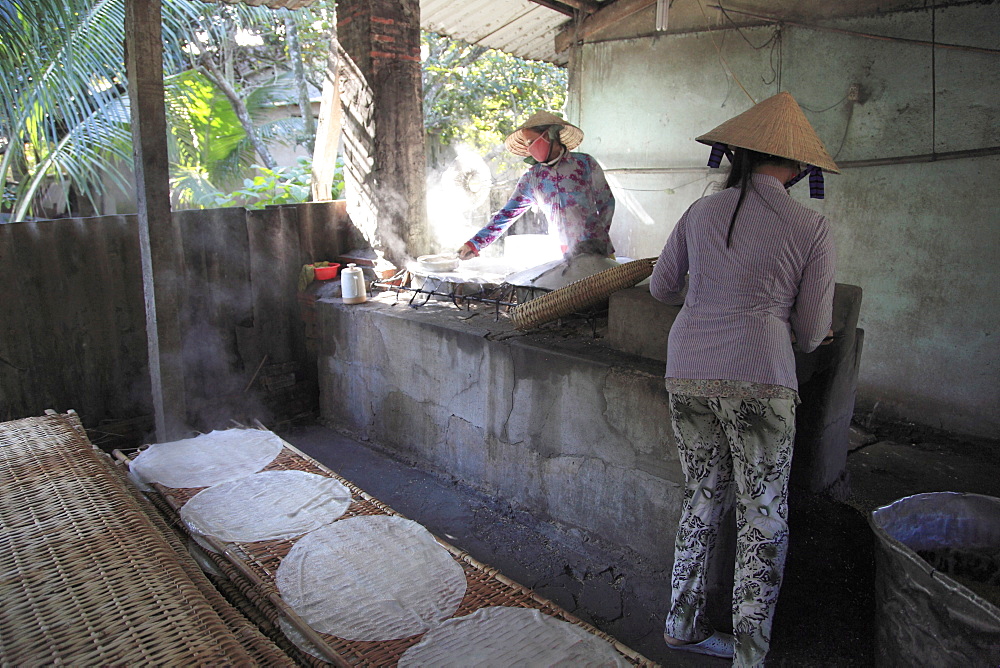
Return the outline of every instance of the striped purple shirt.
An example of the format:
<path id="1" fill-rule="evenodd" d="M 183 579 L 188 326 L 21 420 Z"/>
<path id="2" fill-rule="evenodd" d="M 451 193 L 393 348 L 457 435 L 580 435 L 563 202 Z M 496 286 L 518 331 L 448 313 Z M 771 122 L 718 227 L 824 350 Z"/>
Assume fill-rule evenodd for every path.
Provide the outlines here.
<path id="1" fill-rule="evenodd" d="M 798 349 L 809 353 L 819 345 L 831 327 L 836 257 L 827 219 L 793 200 L 776 177 L 755 173 L 732 232 L 731 247 L 726 247 L 727 228 L 740 193 L 737 187 L 697 200 L 683 215 L 670 236 L 654 268 L 649 291 L 658 300 L 683 307 L 669 333 L 666 374 L 669 378 L 730 380 L 779 385 L 798 390 L 791 333 L 795 334 Z M 690 277 L 686 296 L 682 294 L 687 273 Z"/>

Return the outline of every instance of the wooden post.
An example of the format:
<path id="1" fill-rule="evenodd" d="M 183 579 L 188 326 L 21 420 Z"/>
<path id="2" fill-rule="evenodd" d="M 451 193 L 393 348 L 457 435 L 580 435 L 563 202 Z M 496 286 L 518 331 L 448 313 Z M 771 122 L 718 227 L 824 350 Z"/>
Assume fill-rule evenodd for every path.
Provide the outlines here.
<path id="1" fill-rule="evenodd" d="M 163 86 L 160 0 L 125 0 L 126 62 L 136 174 L 139 237 L 145 302 L 149 365 L 157 442 L 169 441 L 182 436 L 186 423 L 186 411 L 180 319 L 180 296 L 185 277 L 179 227 L 170 210 L 165 111 Z"/>
<path id="2" fill-rule="evenodd" d="M 338 149 L 341 135 L 342 115 L 339 82 L 339 64 L 340 60 L 339 45 L 335 28 L 331 32 L 330 51 L 323 85 L 320 112 L 313 155 L 312 174 L 312 189 L 313 201 L 324 201 L 332 198 L 332 183 L 335 172 Z"/>
<path id="3" fill-rule="evenodd" d="M 345 183 L 348 190 L 348 208 L 352 221 L 373 246 L 399 267 L 408 259 L 428 252 L 429 241 L 426 220 L 426 171 L 422 109 L 419 8 L 419 0 L 337 0 L 338 38 L 341 46 L 340 79 L 342 100 L 345 165 Z"/>

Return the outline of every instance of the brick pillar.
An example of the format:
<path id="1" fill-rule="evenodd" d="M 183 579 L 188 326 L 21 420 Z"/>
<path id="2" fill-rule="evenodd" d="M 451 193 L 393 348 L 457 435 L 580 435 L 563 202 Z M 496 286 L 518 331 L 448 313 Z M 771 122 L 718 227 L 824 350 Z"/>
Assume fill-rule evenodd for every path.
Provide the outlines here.
<path id="1" fill-rule="evenodd" d="M 369 242 L 400 267 L 404 260 L 427 252 L 426 191 L 420 50 L 419 0 L 338 0 L 338 38 L 342 49 L 341 72 L 346 188 L 350 216 Z"/>

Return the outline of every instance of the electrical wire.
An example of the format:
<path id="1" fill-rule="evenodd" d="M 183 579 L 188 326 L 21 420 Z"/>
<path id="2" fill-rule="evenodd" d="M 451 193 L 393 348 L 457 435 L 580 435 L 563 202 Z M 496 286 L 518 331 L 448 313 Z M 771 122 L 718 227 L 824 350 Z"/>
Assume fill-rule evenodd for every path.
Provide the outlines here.
<path id="1" fill-rule="evenodd" d="M 722 51 L 711 32 L 710 31 L 709 35 L 712 42 L 718 53 L 719 58 L 727 73 L 737 84 L 754 105 L 758 102 L 750 94 L 736 76 L 722 54 Z M 698 0 L 699 7 L 706 21 L 706 25 L 710 22 L 702 0 Z"/>
<path id="2" fill-rule="evenodd" d="M 773 76 L 770 81 L 762 78 L 763 83 L 768 86 L 777 82 L 779 92 L 781 87 L 781 47 L 782 23 L 777 23 L 770 37 L 761 45 L 755 45 L 743 32 L 741 28 L 727 12 L 726 8 L 720 5 L 716 7 L 721 11 L 723 15 L 729 22 L 740 37 L 753 49 L 758 51 L 770 46 L 769 61 Z M 778 60 L 775 65 L 775 52 L 778 51 Z"/>
<path id="3" fill-rule="evenodd" d="M 810 108 L 804 105 L 800 104 L 799 106 L 804 109 L 813 113 L 823 113 L 832 109 L 838 106 L 848 99 L 849 94 L 844 94 L 846 95 L 835 103 L 826 108 L 818 110 Z"/>
<path id="4" fill-rule="evenodd" d="M 848 117 L 845 123 L 845 128 L 839 145 L 837 151 L 833 154 L 833 159 L 836 160 L 844 146 L 849 129 L 851 121 L 853 117 L 854 106 L 852 103 L 849 107 Z"/>
<path id="5" fill-rule="evenodd" d="M 724 7 L 718 6 L 724 17 L 731 23 L 738 34 L 755 50 L 760 50 L 768 46 L 774 39 L 774 34 L 765 42 L 759 46 L 755 46 L 746 35 L 744 35 L 740 27 L 728 14 Z"/>

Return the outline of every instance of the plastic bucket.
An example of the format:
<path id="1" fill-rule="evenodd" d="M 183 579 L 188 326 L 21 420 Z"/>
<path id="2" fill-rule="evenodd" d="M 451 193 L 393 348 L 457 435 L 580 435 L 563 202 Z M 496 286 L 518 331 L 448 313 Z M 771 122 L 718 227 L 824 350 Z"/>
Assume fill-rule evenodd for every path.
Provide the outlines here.
<path id="1" fill-rule="evenodd" d="M 1000 609 L 996 604 L 995 591 L 1000 591 L 1000 573 L 996 570 L 1000 557 L 1000 499 L 982 495 L 939 491 L 907 497 L 872 512 L 870 521 L 877 538 L 876 563 L 876 650 L 879 666 L 922 666 L 968 668 L 996 668 L 1000 663 Z"/>

